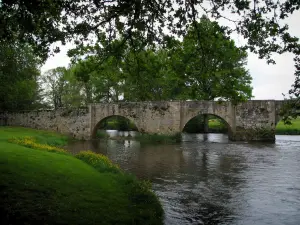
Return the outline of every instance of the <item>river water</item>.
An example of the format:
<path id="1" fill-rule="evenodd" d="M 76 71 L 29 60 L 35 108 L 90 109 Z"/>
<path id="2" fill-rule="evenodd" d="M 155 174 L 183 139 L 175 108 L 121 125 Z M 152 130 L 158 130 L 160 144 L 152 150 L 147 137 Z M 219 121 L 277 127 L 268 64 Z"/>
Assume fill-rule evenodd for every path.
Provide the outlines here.
<path id="1" fill-rule="evenodd" d="M 248 225 L 252 224 L 293 225 L 300 225 L 300 136 L 276 136 L 276 144 L 258 143 L 242 143 L 230 142 L 225 134 L 183 134 L 183 142 L 179 144 L 167 145 L 151 145 L 141 146 L 139 142 L 124 140 L 117 140 L 81 142 L 72 143 L 68 148 L 74 153 L 89 149 L 95 152 L 104 154 L 126 171 L 130 172 L 143 179 L 152 180 L 154 192 L 159 196 L 165 211 L 165 224 L 169 225 L 178 224 L 217 224 Z M 128 135 L 128 133 L 119 133 L 110 130 L 110 135 Z"/>

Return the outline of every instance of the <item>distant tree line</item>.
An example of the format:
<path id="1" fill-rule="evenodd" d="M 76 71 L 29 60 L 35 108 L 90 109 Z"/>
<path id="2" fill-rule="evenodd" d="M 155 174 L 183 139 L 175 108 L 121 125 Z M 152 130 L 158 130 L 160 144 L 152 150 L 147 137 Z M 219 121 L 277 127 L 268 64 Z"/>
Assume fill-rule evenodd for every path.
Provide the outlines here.
<path id="1" fill-rule="evenodd" d="M 69 56 L 73 58 L 71 65 L 67 68 L 56 68 L 48 71 L 39 77 L 45 98 L 47 104 L 55 108 L 62 107 L 76 107 L 85 106 L 89 103 L 98 102 L 139 101 L 174 100 L 229 100 L 235 102 L 244 101 L 252 97 L 251 76 L 245 68 L 247 60 L 247 54 L 245 50 L 236 46 L 234 42 L 226 34 L 226 29 L 211 21 L 207 17 L 202 17 L 196 28 L 191 27 L 181 41 L 168 36 L 164 45 L 157 45 L 153 47 L 146 47 L 138 41 L 129 46 L 123 42 L 123 36 L 116 40 L 110 46 L 106 46 L 108 42 L 105 36 L 97 44 L 83 46 L 69 51 Z M 198 38 L 198 32 L 201 32 L 202 36 Z"/>

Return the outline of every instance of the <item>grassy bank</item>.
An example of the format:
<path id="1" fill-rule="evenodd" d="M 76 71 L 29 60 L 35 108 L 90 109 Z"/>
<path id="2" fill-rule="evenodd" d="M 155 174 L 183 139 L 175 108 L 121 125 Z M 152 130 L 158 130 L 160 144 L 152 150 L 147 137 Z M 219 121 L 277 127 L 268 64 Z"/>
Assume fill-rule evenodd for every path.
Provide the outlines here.
<path id="1" fill-rule="evenodd" d="M 298 118 L 291 121 L 293 123 L 290 125 L 285 125 L 283 121 L 281 121 L 277 124 L 276 129 L 275 131 L 277 135 L 300 135 L 300 118 Z M 209 120 L 209 126 L 210 132 L 219 131 L 223 132 L 222 131 L 226 130 L 226 127 L 224 127 L 224 124 L 219 121 L 221 120 Z"/>
<path id="2" fill-rule="evenodd" d="M 283 121 L 281 121 L 277 124 L 276 129 L 276 134 L 287 135 L 300 135 L 300 118 L 298 118 L 291 121 L 293 123 L 290 125 L 285 125 Z"/>
<path id="3" fill-rule="evenodd" d="M 185 126 L 183 131 L 189 133 L 203 133 L 204 131 L 203 126 L 204 128 L 204 121 L 202 116 L 200 115 L 191 119 Z M 225 122 L 220 119 L 213 116 L 209 116 L 208 125 L 208 132 L 211 133 L 227 133 L 228 129 L 226 124 L 225 123 Z"/>
<path id="4" fill-rule="evenodd" d="M 138 181 L 135 177 L 122 172 L 117 166 L 113 164 L 104 156 L 88 152 L 81 153 L 73 157 L 59 147 L 67 143 L 67 138 L 53 133 L 22 128 L 0 127 L 0 195 L 1 201 L 0 210 L 2 217 L 2 224 L 105 224 L 162 224 L 163 211 L 160 204 L 155 195 L 150 191 L 148 183 Z"/>
<path id="5" fill-rule="evenodd" d="M 276 134 L 289 135 L 300 135 L 300 118 L 290 121 L 293 123 L 290 125 L 285 125 L 283 121 L 281 121 L 277 124 L 276 129 Z M 218 131 L 222 131 L 225 129 L 224 124 L 221 123 L 220 120 L 209 120 L 209 128 L 212 130 Z"/>
<path id="6" fill-rule="evenodd" d="M 227 133 L 228 129 L 226 125 L 219 119 L 210 119 L 209 122 L 209 132 L 214 133 Z"/>

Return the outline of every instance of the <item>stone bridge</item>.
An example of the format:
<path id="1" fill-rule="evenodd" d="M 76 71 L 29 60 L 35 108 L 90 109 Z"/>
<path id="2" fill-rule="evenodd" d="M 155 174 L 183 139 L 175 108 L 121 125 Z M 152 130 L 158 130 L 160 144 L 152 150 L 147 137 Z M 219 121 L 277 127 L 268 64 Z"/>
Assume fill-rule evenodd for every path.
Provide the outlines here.
<path id="1" fill-rule="evenodd" d="M 145 133 L 174 134 L 178 132 L 182 132 L 185 125 L 192 118 L 200 114 L 208 114 L 215 115 L 226 121 L 229 130 L 228 135 L 230 140 L 239 141 L 275 141 L 275 126 L 280 119 L 279 112 L 284 102 L 272 100 L 253 100 L 235 105 L 230 102 L 202 101 L 171 101 L 149 102 L 131 102 L 109 103 L 90 104 L 88 109 L 60 109 L 55 111 L 51 110 L 13 112 L 0 115 L 2 119 L 2 123 L 12 126 L 21 126 L 39 129 L 51 130 L 70 135 L 78 139 L 84 139 L 86 140 L 94 138 L 100 121 L 108 117 L 115 115 L 126 117 L 134 123 L 140 132 Z"/>

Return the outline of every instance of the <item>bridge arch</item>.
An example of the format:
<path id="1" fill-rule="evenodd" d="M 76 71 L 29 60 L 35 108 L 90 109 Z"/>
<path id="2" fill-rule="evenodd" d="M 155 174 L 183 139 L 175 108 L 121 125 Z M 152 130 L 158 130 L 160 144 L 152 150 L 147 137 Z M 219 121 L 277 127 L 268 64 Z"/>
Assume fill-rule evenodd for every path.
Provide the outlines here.
<path id="1" fill-rule="evenodd" d="M 227 120 L 221 116 L 211 113 L 201 113 L 201 112 L 196 115 L 191 117 L 188 118 L 190 119 L 186 119 L 185 123 L 181 129 L 181 132 L 185 132 L 184 131 L 189 122 L 197 117 L 202 116 L 214 116 L 216 118 L 221 120 L 226 125 L 227 129 L 227 132 L 229 136 L 232 132 L 232 128 Z"/>
<path id="2" fill-rule="evenodd" d="M 117 115 L 111 115 L 107 116 L 99 120 L 95 125 L 92 130 L 92 136 L 91 134 L 92 139 L 95 139 L 96 138 L 98 129 L 100 128 L 104 121 L 114 118 L 119 118 L 127 120 L 129 124 L 130 123 L 133 124 L 135 128 L 134 130 L 139 132 L 139 129 L 135 121 L 130 118 L 126 117 L 127 116 Z"/>

